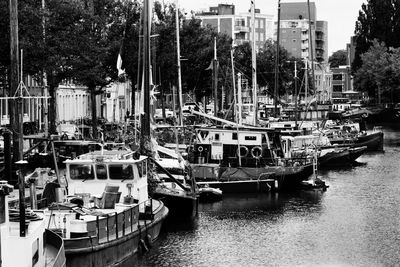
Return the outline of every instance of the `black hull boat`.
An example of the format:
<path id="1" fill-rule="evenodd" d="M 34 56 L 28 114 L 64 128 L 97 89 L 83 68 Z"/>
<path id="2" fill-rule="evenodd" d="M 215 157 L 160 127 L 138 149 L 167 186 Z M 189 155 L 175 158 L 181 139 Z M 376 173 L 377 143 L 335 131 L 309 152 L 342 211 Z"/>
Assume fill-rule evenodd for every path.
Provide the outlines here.
<path id="1" fill-rule="evenodd" d="M 319 157 L 318 160 L 319 165 L 324 167 L 335 166 L 340 166 L 352 164 L 358 158 L 367 150 L 367 146 L 363 146 L 361 147 L 343 147 L 331 148 L 330 147 L 329 152 L 324 153 L 324 150 L 327 150 L 327 148 L 321 150 L 321 154 L 325 153 Z"/>
<path id="2" fill-rule="evenodd" d="M 383 151 L 383 142 L 384 136 L 383 132 L 379 131 L 364 135 L 359 135 L 357 139 L 356 144 L 357 147 L 362 146 L 366 146 L 368 151 Z"/>
<path id="3" fill-rule="evenodd" d="M 198 182 L 199 186 L 206 185 L 215 188 L 219 188 L 225 193 L 258 193 L 262 192 L 297 189 L 301 187 L 301 182 L 309 177 L 313 173 L 312 164 L 304 164 L 306 165 L 288 167 L 274 166 L 260 168 L 252 167 L 220 167 L 216 165 L 193 165 L 193 172 Z"/>
<path id="4" fill-rule="evenodd" d="M 153 193 L 153 198 L 163 201 L 168 208 L 169 208 L 170 214 L 169 218 L 192 218 L 196 216 L 198 211 L 198 190 L 196 182 L 191 173 L 190 167 L 183 162 L 175 158 L 161 158 L 158 160 L 153 160 L 156 167 L 158 178 L 159 180 Z M 162 150 L 167 153 L 166 149 Z"/>
<path id="5" fill-rule="evenodd" d="M 169 220 L 173 218 L 192 218 L 196 216 L 198 211 L 198 203 L 199 201 L 196 194 L 192 194 L 184 192 L 180 189 L 175 190 L 169 187 L 159 187 L 154 190 L 153 197 L 156 199 L 162 200 L 169 209 L 170 213 Z"/>
<path id="6" fill-rule="evenodd" d="M 205 128 L 199 127 L 196 131 L 197 140 L 190 154 L 194 176 L 199 185 L 203 185 L 209 183 L 209 187 L 220 188 L 224 193 L 257 192 L 264 192 L 272 190 L 290 190 L 299 188 L 302 181 L 307 179 L 312 173 L 312 162 L 313 158 L 307 155 L 303 157 L 285 157 L 282 145 L 282 135 L 280 131 L 265 128 L 245 127 L 236 129 L 225 127 L 213 127 Z"/>
<path id="7" fill-rule="evenodd" d="M 202 202 L 213 202 L 218 201 L 222 199 L 223 193 L 221 189 L 217 188 L 213 188 L 208 185 L 204 185 L 203 187 L 199 188 L 199 201 Z"/>

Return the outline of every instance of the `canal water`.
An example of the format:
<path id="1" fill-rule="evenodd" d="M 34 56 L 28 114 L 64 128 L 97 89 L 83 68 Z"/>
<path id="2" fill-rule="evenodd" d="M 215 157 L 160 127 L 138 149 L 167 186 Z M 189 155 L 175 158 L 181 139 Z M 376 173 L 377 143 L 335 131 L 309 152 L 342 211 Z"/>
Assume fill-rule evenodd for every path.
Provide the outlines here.
<path id="1" fill-rule="evenodd" d="M 319 171 L 319 176 L 331 186 L 326 192 L 305 192 L 250 195 L 225 195 L 222 201 L 208 204 L 200 204 L 198 217 L 192 221 L 170 223 L 164 228 L 160 238 L 149 252 L 138 258 L 128 266 L 394 266 L 400 264 L 400 127 L 384 126 L 385 153 L 369 153 L 359 158 L 357 166 Z"/>

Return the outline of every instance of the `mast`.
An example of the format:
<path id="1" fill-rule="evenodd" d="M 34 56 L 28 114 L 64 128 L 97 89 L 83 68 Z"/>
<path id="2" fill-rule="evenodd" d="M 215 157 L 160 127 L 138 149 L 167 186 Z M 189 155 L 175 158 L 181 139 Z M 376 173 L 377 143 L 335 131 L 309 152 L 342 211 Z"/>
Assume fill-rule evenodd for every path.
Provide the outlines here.
<path id="1" fill-rule="evenodd" d="M 150 147 L 151 143 L 150 136 L 150 64 L 151 60 L 150 55 L 150 30 L 151 26 L 150 15 L 150 0 L 144 0 L 143 33 L 143 64 L 144 78 L 143 80 L 144 84 L 143 91 L 144 89 L 143 98 L 143 117 L 141 121 L 141 136 L 140 145 L 142 153 L 146 155 L 150 154 Z"/>
<path id="2" fill-rule="evenodd" d="M 236 112 L 236 103 L 237 105 L 236 96 L 236 91 L 235 78 L 234 61 L 233 48 L 232 46 L 230 53 L 231 58 L 232 76 L 233 95 L 234 99 L 234 114 L 238 116 L 238 112 Z M 238 150 L 240 153 L 240 146 L 239 133 L 238 124 L 236 125 L 237 143 Z M 240 154 L 238 157 L 239 167 L 241 167 L 241 159 Z M 236 122 L 238 123 L 238 119 Z"/>
<path id="3" fill-rule="evenodd" d="M 315 75 L 314 66 L 314 51 L 313 47 L 312 30 L 311 19 L 310 4 L 309 0 L 307 0 L 308 9 L 309 25 L 309 36 L 311 59 L 311 65 L 312 75 L 311 80 L 312 88 L 315 88 L 314 75 Z M 306 100 L 307 102 L 307 99 Z"/>
<path id="4" fill-rule="evenodd" d="M 183 104 L 182 93 L 181 74 L 181 69 L 180 50 L 180 43 L 179 24 L 179 19 L 178 4 L 178 0 L 176 2 L 175 12 L 176 26 L 176 36 L 177 50 L 177 54 L 178 82 L 178 87 L 179 107 L 179 122 L 180 126 L 183 126 L 183 119 L 182 108 Z"/>
<path id="5" fill-rule="evenodd" d="M 252 38 L 252 80 L 253 96 L 254 110 L 253 125 L 257 125 L 258 102 L 257 91 L 257 87 L 256 66 L 256 55 L 255 28 L 255 0 L 251 0 L 251 18 Z"/>
<path id="6" fill-rule="evenodd" d="M 279 89 L 279 55 L 280 49 L 279 45 L 280 41 L 280 11 L 281 7 L 280 4 L 280 0 L 278 0 L 278 11 L 277 30 L 277 40 L 276 45 L 277 45 L 276 49 L 275 66 L 275 74 L 274 93 L 274 114 L 276 118 L 278 116 L 277 105 L 277 97 Z"/>
<path id="7" fill-rule="evenodd" d="M 18 0 L 10 0 L 10 64 L 10 87 L 11 95 L 13 95 L 18 91 L 19 79 L 19 69 L 18 65 L 19 53 L 18 25 Z M 13 137 L 13 159 L 14 161 L 18 160 L 22 158 L 22 153 L 20 156 L 20 143 L 18 135 L 18 130 L 22 121 L 20 122 L 18 117 L 19 111 L 19 106 L 11 102 L 14 100 L 9 100 L 10 123 L 12 127 Z"/>
<path id="8" fill-rule="evenodd" d="M 217 56 L 216 41 L 216 37 L 214 37 L 214 49 L 213 68 L 213 80 L 214 101 L 214 116 L 217 117 L 218 117 L 218 65 Z"/>

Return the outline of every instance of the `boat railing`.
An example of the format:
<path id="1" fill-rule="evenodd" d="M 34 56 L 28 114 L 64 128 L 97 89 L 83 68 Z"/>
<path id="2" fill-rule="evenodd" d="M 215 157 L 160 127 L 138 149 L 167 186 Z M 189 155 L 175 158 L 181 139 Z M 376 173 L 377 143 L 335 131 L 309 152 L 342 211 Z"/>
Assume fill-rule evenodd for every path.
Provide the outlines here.
<path id="1" fill-rule="evenodd" d="M 153 199 L 149 199 L 130 207 L 122 211 L 99 215 L 95 216 L 95 219 L 86 222 L 82 221 L 82 223 L 85 223 L 86 229 L 81 235 L 75 233 L 71 233 L 71 238 L 66 238 L 66 248 L 71 249 L 83 249 L 92 247 L 96 245 L 99 245 L 123 238 L 139 230 L 139 233 L 142 229 L 145 231 L 147 225 L 150 224 L 158 218 L 152 216 L 154 212 L 153 209 Z M 141 207 L 144 207 L 144 212 L 141 212 Z"/>

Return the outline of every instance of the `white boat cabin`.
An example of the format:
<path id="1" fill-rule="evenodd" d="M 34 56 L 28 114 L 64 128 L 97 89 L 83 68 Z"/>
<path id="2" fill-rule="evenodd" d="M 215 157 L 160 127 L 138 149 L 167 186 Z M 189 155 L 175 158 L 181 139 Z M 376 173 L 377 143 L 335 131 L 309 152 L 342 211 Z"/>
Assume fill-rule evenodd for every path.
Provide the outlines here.
<path id="1" fill-rule="evenodd" d="M 148 200 L 147 161 L 147 157 L 142 156 L 138 159 L 134 159 L 134 153 L 130 151 L 115 150 L 109 151 L 105 150 L 103 151 L 96 151 L 82 155 L 78 158 L 71 160 L 66 160 L 66 171 L 65 180 L 69 195 L 89 194 L 92 196 L 101 196 L 106 186 L 118 186 L 122 196 L 131 196 L 140 203 Z"/>

